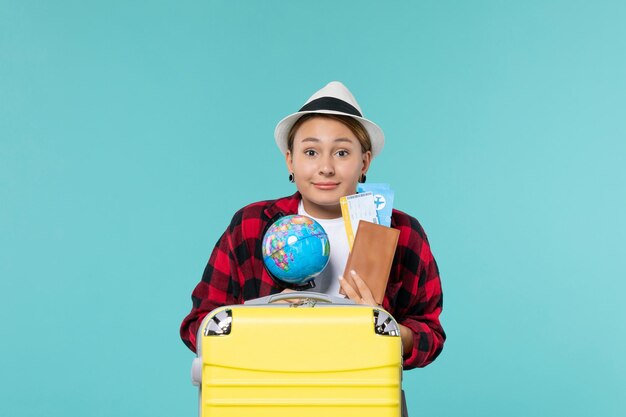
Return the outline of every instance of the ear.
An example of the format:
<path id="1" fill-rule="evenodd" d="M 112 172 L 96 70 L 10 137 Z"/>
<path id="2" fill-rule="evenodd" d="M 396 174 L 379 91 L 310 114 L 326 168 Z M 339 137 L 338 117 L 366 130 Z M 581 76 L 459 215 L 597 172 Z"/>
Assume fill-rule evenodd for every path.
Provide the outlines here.
<path id="1" fill-rule="evenodd" d="M 366 174 L 369 168 L 371 163 L 372 155 L 371 151 L 366 151 L 368 152 L 363 153 L 362 158 L 363 165 L 361 170 L 361 174 Z"/>
<path id="2" fill-rule="evenodd" d="M 286 163 L 289 173 L 293 173 L 293 160 L 292 156 L 291 151 L 288 150 L 285 155 Z"/>

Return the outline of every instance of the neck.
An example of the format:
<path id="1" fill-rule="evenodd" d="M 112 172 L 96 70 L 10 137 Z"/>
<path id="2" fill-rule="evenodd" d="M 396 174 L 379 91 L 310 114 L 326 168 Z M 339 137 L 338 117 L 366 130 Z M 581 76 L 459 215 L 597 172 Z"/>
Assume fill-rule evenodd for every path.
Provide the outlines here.
<path id="1" fill-rule="evenodd" d="M 340 204 L 327 206 L 325 205 L 319 205 L 303 200 L 303 207 L 306 213 L 313 217 L 320 219 L 333 219 L 342 217 L 341 207 Z"/>

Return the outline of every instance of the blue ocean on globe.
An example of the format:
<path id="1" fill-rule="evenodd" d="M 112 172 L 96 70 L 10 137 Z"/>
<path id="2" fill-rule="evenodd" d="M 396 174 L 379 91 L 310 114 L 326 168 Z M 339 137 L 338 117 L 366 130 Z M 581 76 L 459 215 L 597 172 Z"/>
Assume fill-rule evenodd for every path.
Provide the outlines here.
<path id="1" fill-rule="evenodd" d="M 330 253 L 330 246 L 327 234 L 320 224 L 308 216 L 296 215 L 290 215 L 281 218 L 271 225 L 264 236 L 262 248 L 264 263 L 269 272 L 276 278 L 291 284 L 305 284 L 315 278 L 327 265 Z"/>

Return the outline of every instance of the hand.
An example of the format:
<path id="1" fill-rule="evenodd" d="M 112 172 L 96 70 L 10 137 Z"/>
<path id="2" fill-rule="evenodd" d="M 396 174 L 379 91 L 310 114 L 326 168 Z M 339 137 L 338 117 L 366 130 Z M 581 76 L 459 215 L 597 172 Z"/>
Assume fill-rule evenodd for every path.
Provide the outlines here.
<path id="1" fill-rule="evenodd" d="M 414 342 L 413 341 L 413 331 L 409 328 L 401 324 L 397 324 L 399 325 L 401 339 L 403 347 L 403 352 L 404 352 L 403 356 L 408 357 L 411 353 L 413 349 Z"/>
<path id="2" fill-rule="evenodd" d="M 356 287 L 356 288 L 346 281 L 343 276 L 339 276 L 339 280 L 341 288 L 348 298 L 359 304 L 376 306 L 379 304 L 374 299 L 370 289 L 367 285 L 355 270 L 351 270 L 350 275 Z"/>

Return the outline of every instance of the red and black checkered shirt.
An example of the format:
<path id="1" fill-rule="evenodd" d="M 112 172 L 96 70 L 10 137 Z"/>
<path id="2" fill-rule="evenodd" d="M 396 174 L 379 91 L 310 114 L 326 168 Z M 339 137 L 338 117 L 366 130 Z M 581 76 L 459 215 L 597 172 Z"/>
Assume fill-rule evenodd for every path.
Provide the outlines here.
<path id="1" fill-rule="evenodd" d="M 247 300 L 281 292 L 284 288 L 269 275 L 264 266 L 261 248 L 265 230 L 280 217 L 297 213 L 301 195 L 297 193 L 289 197 L 250 204 L 236 213 L 227 229 L 216 244 L 201 279 L 192 293 L 192 310 L 182 322 L 180 333 L 185 344 L 195 352 L 197 329 L 205 315 L 215 308 L 226 305 L 240 304 Z M 401 231 L 384 299 L 383 306 L 400 323 L 410 328 L 414 334 L 413 350 L 404 354 L 404 369 L 425 366 L 433 361 L 441 351 L 446 337 L 439 319 L 442 308 L 442 290 L 437 266 L 432 254 L 424 231 L 416 219 L 398 210 L 393 210 L 391 226 Z"/>

